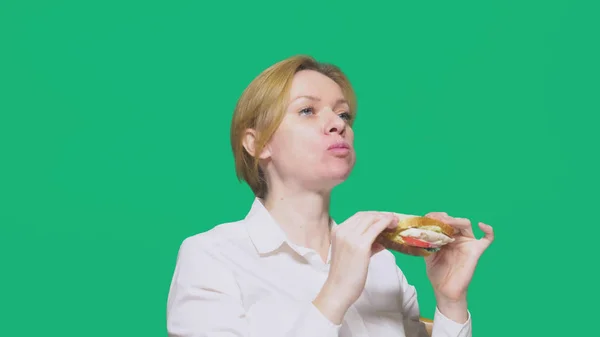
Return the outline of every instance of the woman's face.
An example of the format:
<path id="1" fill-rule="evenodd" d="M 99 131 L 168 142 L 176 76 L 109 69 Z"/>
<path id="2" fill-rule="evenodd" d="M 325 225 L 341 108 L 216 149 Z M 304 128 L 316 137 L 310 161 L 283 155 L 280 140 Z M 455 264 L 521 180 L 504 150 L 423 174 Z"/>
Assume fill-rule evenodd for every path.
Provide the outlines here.
<path id="1" fill-rule="evenodd" d="M 297 73 L 293 80 L 290 93 L 290 100 L 283 121 L 273 136 L 266 149 L 271 166 L 270 174 L 275 173 L 275 179 L 283 180 L 284 184 L 319 190 L 331 189 L 346 179 L 354 166 L 356 158 L 353 143 L 354 138 L 353 131 L 348 123 L 350 118 L 349 107 L 339 85 L 326 76 L 312 70 L 305 70 Z"/>

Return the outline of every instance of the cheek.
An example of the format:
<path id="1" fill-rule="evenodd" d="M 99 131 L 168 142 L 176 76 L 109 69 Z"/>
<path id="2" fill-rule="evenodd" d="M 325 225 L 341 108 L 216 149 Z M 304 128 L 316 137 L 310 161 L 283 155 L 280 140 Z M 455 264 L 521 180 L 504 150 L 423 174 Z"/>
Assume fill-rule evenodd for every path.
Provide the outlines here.
<path id="1" fill-rule="evenodd" d="M 304 133 L 290 132 L 286 133 L 282 132 L 278 137 L 274 137 L 270 147 L 273 161 L 283 165 L 288 166 L 288 164 L 297 165 L 302 162 L 311 161 L 319 154 L 318 144 L 314 137 L 306 137 Z"/>
<path id="2" fill-rule="evenodd" d="M 323 160 L 323 149 L 317 138 L 296 137 L 298 138 L 290 138 L 287 148 L 288 152 L 283 155 L 289 160 L 289 161 L 302 166 L 309 165 L 307 164 L 313 165 Z"/>
<path id="3" fill-rule="evenodd" d="M 307 158 L 307 155 L 311 157 L 320 153 L 319 149 L 321 140 L 318 133 L 312 127 L 303 127 L 299 126 L 291 127 L 285 127 L 281 128 L 277 134 L 273 138 L 273 151 L 277 153 L 280 156 L 290 156 Z"/>

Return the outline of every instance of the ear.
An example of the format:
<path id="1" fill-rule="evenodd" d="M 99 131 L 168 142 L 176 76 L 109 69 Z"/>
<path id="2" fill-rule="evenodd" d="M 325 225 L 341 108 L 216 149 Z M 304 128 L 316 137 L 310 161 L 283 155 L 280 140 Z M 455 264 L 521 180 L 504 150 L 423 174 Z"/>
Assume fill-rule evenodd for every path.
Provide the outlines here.
<path id="1" fill-rule="evenodd" d="M 250 155 L 254 157 L 256 151 L 255 147 L 257 135 L 256 136 L 256 131 L 253 129 L 246 129 L 245 134 L 243 140 L 243 145 L 246 150 Z M 270 155 L 270 151 L 268 150 L 268 146 L 266 146 L 262 151 L 259 157 L 261 159 L 265 159 L 269 157 Z"/>

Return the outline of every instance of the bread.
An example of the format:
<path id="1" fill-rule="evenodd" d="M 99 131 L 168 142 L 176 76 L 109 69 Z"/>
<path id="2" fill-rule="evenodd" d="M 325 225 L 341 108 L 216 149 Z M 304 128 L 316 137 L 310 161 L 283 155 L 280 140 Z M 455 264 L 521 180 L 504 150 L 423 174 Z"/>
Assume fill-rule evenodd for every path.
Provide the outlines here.
<path id="1" fill-rule="evenodd" d="M 386 230 L 377 237 L 376 241 L 382 245 L 387 249 L 393 250 L 405 254 L 415 256 L 428 256 L 437 251 L 444 245 L 454 240 L 453 237 L 455 231 L 453 227 L 442 222 L 431 218 L 418 216 L 412 216 L 400 220 L 396 228 Z M 429 249 L 409 244 L 405 242 L 407 236 L 400 235 L 408 233 L 414 238 L 415 233 L 419 235 L 420 241 L 430 245 Z M 412 228 L 419 229 L 421 231 L 414 231 L 412 233 L 405 231 Z"/>

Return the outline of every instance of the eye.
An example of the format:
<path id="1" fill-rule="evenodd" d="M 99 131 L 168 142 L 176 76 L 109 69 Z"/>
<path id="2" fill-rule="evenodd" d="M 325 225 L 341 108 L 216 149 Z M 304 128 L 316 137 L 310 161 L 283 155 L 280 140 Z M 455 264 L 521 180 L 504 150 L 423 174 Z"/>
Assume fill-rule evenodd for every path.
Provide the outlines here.
<path id="1" fill-rule="evenodd" d="M 340 118 L 345 119 L 343 120 L 349 121 L 353 118 L 352 117 L 349 112 L 344 112 L 340 114 L 339 113 Z"/>
<path id="2" fill-rule="evenodd" d="M 306 107 L 299 111 L 299 112 L 301 115 L 306 114 L 312 114 L 314 113 L 314 109 L 311 107 Z"/>

